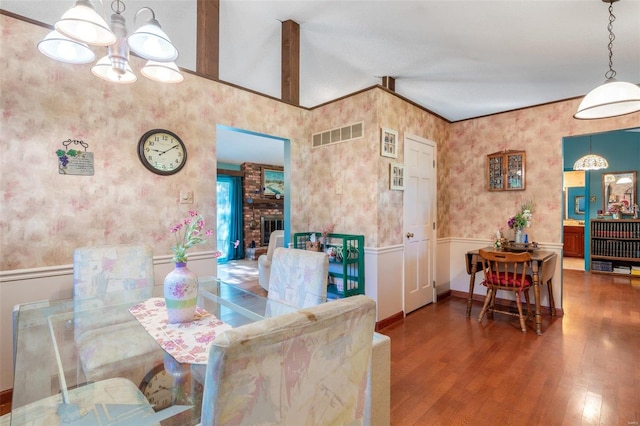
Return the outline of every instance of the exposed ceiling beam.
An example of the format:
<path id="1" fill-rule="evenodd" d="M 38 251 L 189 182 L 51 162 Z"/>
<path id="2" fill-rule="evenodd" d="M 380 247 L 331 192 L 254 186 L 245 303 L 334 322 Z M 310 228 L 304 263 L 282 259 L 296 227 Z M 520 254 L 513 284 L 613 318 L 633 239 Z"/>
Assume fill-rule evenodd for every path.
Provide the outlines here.
<path id="1" fill-rule="evenodd" d="M 387 76 L 383 76 L 382 79 L 382 86 L 390 90 L 395 92 L 395 78 Z"/>
<path id="2" fill-rule="evenodd" d="M 281 100 L 299 106 L 300 92 L 299 82 L 300 84 L 300 31 L 299 24 L 291 20 L 282 22 L 282 45 L 281 92 Z"/>
<path id="3" fill-rule="evenodd" d="M 220 12 L 220 0 L 197 0 L 197 30 L 196 53 L 196 69 L 197 73 L 206 77 L 219 80 L 219 44 L 220 24 L 219 20 Z"/>

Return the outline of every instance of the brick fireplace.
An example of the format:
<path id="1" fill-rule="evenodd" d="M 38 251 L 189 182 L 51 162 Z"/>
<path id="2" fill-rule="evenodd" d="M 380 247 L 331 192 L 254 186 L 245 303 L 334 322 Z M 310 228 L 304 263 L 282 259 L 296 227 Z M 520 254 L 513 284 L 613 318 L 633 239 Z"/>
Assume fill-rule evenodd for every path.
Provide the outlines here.
<path id="1" fill-rule="evenodd" d="M 243 193 L 243 201 L 244 236 L 245 252 L 249 253 L 252 240 L 257 248 L 268 246 L 268 237 L 273 230 L 279 229 L 283 229 L 283 198 L 277 198 L 273 196 L 264 196 L 262 185 L 263 179 L 262 175 L 264 167 L 271 170 L 282 170 L 282 167 L 262 164 L 250 163 L 243 163 L 240 169 L 244 172 Z"/>

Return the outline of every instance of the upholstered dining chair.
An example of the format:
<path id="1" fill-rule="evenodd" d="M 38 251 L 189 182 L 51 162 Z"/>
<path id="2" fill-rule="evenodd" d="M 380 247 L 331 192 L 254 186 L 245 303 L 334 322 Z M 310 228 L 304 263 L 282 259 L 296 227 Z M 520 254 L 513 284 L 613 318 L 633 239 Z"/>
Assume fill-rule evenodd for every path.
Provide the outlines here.
<path id="1" fill-rule="evenodd" d="M 482 262 L 484 274 L 484 281 L 481 283 L 487 287 L 487 292 L 482 310 L 478 318 L 478 322 L 481 322 L 486 313 L 500 313 L 519 317 L 521 332 L 526 333 L 525 317 L 523 316 L 521 297 L 524 294 L 527 306 L 527 313 L 529 317 L 531 313 L 529 294 L 529 288 L 534 284 L 531 276 L 527 274 L 527 268 L 530 264 L 531 258 L 530 254 L 526 252 L 519 253 L 487 251 L 482 249 L 478 252 Z M 496 308 L 495 304 L 496 294 L 498 290 L 513 292 L 515 295 L 515 299 L 518 312 L 516 315 L 510 311 Z"/>
<path id="2" fill-rule="evenodd" d="M 358 295 L 271 318 L 225 331 L 212 341 L 206 372 L 202 406 L 202 425 L 247 425 L 251 424 L 272 425 L 340 425 L 363 423 L 365 394 L 375 320 L 375 302 L 364 295 Z"/>
<path id="3" fill-rule="evenodd" d="M 125 377 L 138 383 L 153 366 L 163 362 L 163 351 L 141 326 L 133 321 L 128 309 L 132 304 L 151 298 L 154 286 L 153 257 L 151 248 L 147 245 L 137 245 L 129 244 L 78 248 L 74 252 L 73 271 L 74 336 L 83 373 L 88 381 L 96 381 L 112 377 Z M 96 315 L 92 309 L 101 308 L 101 315 Z"/>
<path id="4" fill-rule="evenodd" d="M 267 299 L 281 302 L 277 304 L 267 304 L 266 316 L 273 316 L 283 313 L 278 310 L 280 303 L 299 308 L 304 308 L 326 302 L 327 298 L 328 264 L 328 257 L 325 253 L 296 249 L 276 248 L 273 255 Z"/>
<path id="5" fill-rule="evenodd" d="M 270 233 L 269 242 L 267 253 L 258 257 L 258 277 L 260 286 L 267 290 L 269 289 L 269 281 L 273 254 L 276 248 L 280 247 L 284 247 L 284 230 L 277 230 Z"/>

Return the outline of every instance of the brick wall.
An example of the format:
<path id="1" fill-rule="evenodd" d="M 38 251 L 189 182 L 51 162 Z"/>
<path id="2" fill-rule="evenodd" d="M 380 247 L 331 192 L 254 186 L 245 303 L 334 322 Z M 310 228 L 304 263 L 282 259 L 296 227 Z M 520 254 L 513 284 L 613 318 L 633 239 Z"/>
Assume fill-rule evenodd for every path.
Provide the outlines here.
<path id="1" fill-rule="evenodd" d="M 255 241 L 256 246 L 260 246 L 260 217 L 267 215 L 283 215 L 283 199 L 278 199 L 272 196 L 264 196 L 262 192 L 262 167 L 274 170 L 283 170 L 283 167 L 262 164 L 250 163 L 243 163 L 240 168 L 244 173 L 244 179 L 243 196 L 244 240 L 245 248 L 250 247 L 251 241 Z M 250 204 L 246 200 L 250 198 L 255 202 Z"/>

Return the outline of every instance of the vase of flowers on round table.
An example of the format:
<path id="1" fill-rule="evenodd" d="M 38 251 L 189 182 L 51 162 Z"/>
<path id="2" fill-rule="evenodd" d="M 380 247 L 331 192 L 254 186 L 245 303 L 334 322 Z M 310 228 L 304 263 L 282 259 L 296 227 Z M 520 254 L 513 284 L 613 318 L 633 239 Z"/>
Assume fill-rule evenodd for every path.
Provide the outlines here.
<path id="1" fill-rule="evenodd" d="M 194 317 L 198 292 L 198 276 L 187 268 L 187 249 L 206 242 L 205 236 L 213 235 L 211 230 L 204 231 L 204 218 L 196 211 L 189 211 L 189 217 L 170 228 L 170 232 L 176 235 L 176 245 L 172 247 L 175 269 L 165 277 L 163 290 L 169 324 L 193 321 Z"/>

